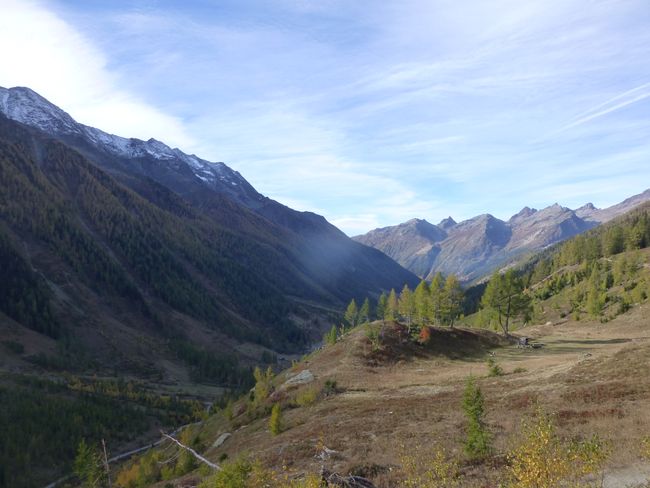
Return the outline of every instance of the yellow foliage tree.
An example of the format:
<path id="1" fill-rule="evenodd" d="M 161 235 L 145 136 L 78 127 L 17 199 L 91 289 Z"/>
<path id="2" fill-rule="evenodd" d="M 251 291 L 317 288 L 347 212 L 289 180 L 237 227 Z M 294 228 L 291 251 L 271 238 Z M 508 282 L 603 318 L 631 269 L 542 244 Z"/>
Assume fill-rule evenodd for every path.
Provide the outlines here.
<path id="1" fill-rule="evenodd" d="M 401 486 L 408 488 L 454 488 L 460 486 L 460 482 L 458 464 L 454 461 L 449 459 L 445 452 L 440 448 L 436 448 L 430 451 L 423 449 L 420 445 L 414 446 L 402 446 L 402 453 L 400 456 L 401 470 L 404 478 Z"/>
<path id="2" fill-rule="evenodd" d="M 509 453 L 510 488 L 555 488 L 559 486 L 566 486 L 575 488 L 593 486 L 584 479 L 588 475 L 597 473 L 601 469 L 609 454 L 608 446 L 598 438 L 594 436 L 590 440 L 578 442 L 564 442 L 558 437 L 552 416 L 538 408 L 532 419 L 523 420 L 522 438 L 516 448 Z"/>

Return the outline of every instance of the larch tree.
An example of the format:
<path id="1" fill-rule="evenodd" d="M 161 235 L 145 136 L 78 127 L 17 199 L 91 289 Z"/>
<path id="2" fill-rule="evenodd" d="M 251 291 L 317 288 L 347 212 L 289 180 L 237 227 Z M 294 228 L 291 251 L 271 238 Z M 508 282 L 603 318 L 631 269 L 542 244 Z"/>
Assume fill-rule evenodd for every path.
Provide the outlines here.
<path id="1" fill-rule="evenodd" d="M 428 283 L 423 279 L 416 288 L 414 292 L 415 316 L 415 322 L 422 327 L 429 320 L 431 305 L 431 298 Z"/>
<path id="2" fill-rule="evenodd" d="M 409 335 L 411 331 L 412 321 L 415 311 L 415 305 L 413 293 L 410 289 L 406 283 L 400 294 L 398 303 L 399 309 L 399 314 L 406 320 L 409 333 Z"/>
<path id="3" fill-rule="evenodd" d="M 383 291 L 378 300 L 376 312 L 378 320 L 379 318 L 383 322 L 385 321 L 387 312 L 388 298 L 385 292 Z"/>
<path id="4" fill-rule="evenodd" d="M 398 298 L 396 293 L 394 289 L 391 289 L 387 299 L 386 319 L 392 321 L 396 320 L 398 315 Z"/>
<path id="5" fill-rule="evenodd" d="M 358 318 L 358 323 L 361 324 L 366 323 L 370 321 L 370 303 L 368 298 L 366 298 L 363 303 L 359 311 Z"/>
<path id="6" fill-rule="evenodd" d="M 354 297 L 349 304 L 345 312 L 344 317 L 345 322 L 351 327 L 355 327 L 357 325 L 359 317 L 359 313 L 357 305 Z"/>
<path id="7" fill-rule="evenodd" d="M 441 322 L 441 315 L 444 289 L 444 276 L 439 272 L 435 274 L 435 275 L 429 287 L 431 298 L 430 319 L 434 324 L 439 325 Z"/>
<path id="8" fill-rule="evenodd" d="M 462 312 L 462 304 L 464 296 L 459 280 L 455 275 L 451 274 L 446 278 L 443 293 L 443 314 L 446 322 L 451 328 Z"/>
<path id="9" fill-rule="evenodd" d="M 501 275 L 498 271 L 493 274 L 486 288 L 481 301 L 482 308 L 492 311 L 496 316 L 500 326 L 507 337 L 509 334 L 509 329 L 511 320 L 516 317 L 528 313 L 530 308 L 530 299 L 525 292 L 522 279 L 512 270 L 508 270 L 505 274 Z"/>

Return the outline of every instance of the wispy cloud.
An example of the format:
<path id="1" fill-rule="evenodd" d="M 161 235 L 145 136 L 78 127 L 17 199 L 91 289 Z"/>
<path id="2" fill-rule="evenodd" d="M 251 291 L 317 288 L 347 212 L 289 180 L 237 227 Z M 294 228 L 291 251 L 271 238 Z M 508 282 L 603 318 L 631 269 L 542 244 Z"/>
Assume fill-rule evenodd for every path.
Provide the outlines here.
<path id="1" fill-rule="evenodd" d="M 165 141 L 169 144 L 191 149 L 196 141 L 187 131 L 181 119 L 145 101 L 143 94 L 130 92 L 123 87 L 119 75 L 110 69 L 107 54 L 97 47 L 95 42 L 54 12 L 47 3 L 29 0 L 0 0 L 0 45 L 4 46 L 0 68 L 0 85 L 7 87 L 18 86 L 28 86 L 68 111 L 80 121 L 123 136 L 147 139 L 153 137 Z"/>
<path id="2" fill-rule="evenodd" d="M 558 201 L 567 205 L 579 200 L 620 199 L 642 190 L 649 178 L 647 136 L 650 126 L 645 103 L 650 96 L 650 32 L 647 28 L 648 6 L 646 0 L 594 0 L 586 9 L 582 0 L 509 0 L 456 2 L 449 0 L 278 2 L 227 2 L 217 8 L 201 2 L 135 4 L 122 0 L 96 7 L 89 2 L 80 4 L 1 0 L 0 43 L 21 47 L 0 66 L 0 84 L 29 84 L 84 121 L 121 134 L 158 138 L 235 167 L 262 192 L 301 209 L 319 211 L 350 234 L 419 217 L 435 222 L 451 214 L 456 220 L 487 212 L 506 218 L 525 205 L 541 207 Z"/>
<path id="3" fill-rule="evenodd" d="M 612 105 L 611 102 L 626 97 L 632 93 L 637 91 L 650 85 L 647 83 L 643 85 L 628 91 L 613 98 L 609 101 L 591 110 L 591 112 L 564 126 L 559 130 L 562 131 L 578 126 L 636 103 L 646 99 L 650 97 L 650 91 L 632 97 Z"/>

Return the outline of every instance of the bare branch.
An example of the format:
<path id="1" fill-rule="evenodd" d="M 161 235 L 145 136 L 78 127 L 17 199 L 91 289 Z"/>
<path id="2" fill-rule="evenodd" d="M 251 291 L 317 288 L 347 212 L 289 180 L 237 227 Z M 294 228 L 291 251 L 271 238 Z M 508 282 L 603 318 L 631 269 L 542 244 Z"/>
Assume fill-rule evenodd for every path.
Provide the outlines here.
<path id="1" fill-rule="evenodd" d="M 182 448 L 186 450 L 192 454 L 195 458 L 206 464 L 212 468 L 218 470 L 222 469 L 220 466 L 208 460 L 199 454 L 193 449 L 188 446 L 186 446 L 170 435 L 166 434 L 162 429 L 160 432 L 164 437 L 169 439 L 175 443 Z"/>

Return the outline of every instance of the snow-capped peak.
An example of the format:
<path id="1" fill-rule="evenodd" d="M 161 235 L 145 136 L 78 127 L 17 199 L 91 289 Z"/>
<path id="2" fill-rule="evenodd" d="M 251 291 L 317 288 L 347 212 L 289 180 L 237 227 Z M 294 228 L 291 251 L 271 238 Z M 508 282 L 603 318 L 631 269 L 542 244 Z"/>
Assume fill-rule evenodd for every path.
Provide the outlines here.
<path id="1" fill-rule="evenodd" d="M 98 148 L 118 157 L 131 159 L 150 158 L 175 166 L 181 163 L 187 164 L 195 176 L 205 184 L 231 192 L 239 190 L 261 197 L 240 174 L 221 162 L 214 163 L 202 159 L 193 154 L 189 155 L 176 148 L 172 149 L 162 142 L 152 138 L 146 141 L 134 138 L 126 138 L 107 133 L 99 129 L 78 123 L 68 114 L 31 89 L 23 87 L 5 88 L 0 87 L 0 112 L 10 119 L 41 130 L 53 136 L 79 136 Z"/>
<path id="2" fill-rule="evenodd" d="M 42 130 L 48 133 L 79 133 L 78 125 L 71 116 L 29 88 L 23 87 L 16 87 L 8 89 L 0 87 L 0 111 L 8 118 Z"/>

